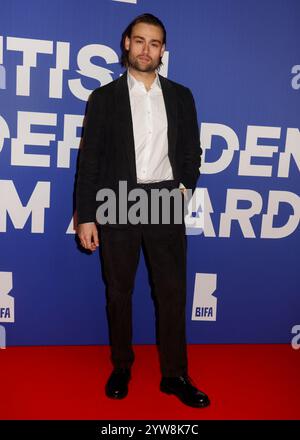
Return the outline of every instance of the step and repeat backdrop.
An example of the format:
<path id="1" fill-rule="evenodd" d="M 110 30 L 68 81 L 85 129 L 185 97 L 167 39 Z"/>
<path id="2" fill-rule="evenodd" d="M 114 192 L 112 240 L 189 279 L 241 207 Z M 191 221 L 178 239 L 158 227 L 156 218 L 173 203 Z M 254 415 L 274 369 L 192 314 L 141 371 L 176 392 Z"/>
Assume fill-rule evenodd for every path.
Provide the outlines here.
<path id="1" fill-rule="evenodd" d="M 85 2 L 78 0 L 2 0 L 0 7 L 0 345 L 107 344 L 108 336 L 104 286 L 98 254 L 86 254 L 78 246 L 74 229 L 74 181 L 86 102 L 91 91 L 119 77 L 123 71 L 119 63 L 121 34 L 131 20 L 140 13 L 149 12 L 163 20 L 167 30 L 167 47 L 161 74 L 192 89 L 197 108 L 203 155 L 198 191 L 202 194 L 193 218 L 205 218 L 203 231 L 196 221 L 189 225 L 188 244 L 187 334 L 189 343 L 289 343 L 300 330 L 299 221 L 300 212 L 299 183 L 300 153 L 300 2 L 296 0 L 92 0 Z M 133 297 L 133 318 L 134 343 L 155 343 L 155 316 L 144 258 L 141 256 Z"/>

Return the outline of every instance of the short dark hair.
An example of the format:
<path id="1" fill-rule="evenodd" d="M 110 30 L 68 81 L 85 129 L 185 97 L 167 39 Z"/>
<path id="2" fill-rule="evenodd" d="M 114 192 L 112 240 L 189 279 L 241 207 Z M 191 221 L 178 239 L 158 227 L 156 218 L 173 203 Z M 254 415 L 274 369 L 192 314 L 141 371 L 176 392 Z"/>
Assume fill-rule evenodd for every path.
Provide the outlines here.
<path id="1" fill-rule="evenodd" d="M 166 44 L 166 30 L 164 25 L 160 19 L 153 15 L 149 13 L 144 13 L 144 14 L 137 16 L 127 27 L 122 34 L 122 37 L 120 45 L 121 49 L 121 55 L 120 64 L 124 67 L 128 67 L 128 52 L 125 48 L 125 39 L 126 37 L 130 38 L 131 36 L 132 30 L 135 25 L 139 23 L 145 23 L 154 25 L 160 27 L 163 33 L 163 44 Z M 163 64 L 161 57 L 159 67 Z"/>

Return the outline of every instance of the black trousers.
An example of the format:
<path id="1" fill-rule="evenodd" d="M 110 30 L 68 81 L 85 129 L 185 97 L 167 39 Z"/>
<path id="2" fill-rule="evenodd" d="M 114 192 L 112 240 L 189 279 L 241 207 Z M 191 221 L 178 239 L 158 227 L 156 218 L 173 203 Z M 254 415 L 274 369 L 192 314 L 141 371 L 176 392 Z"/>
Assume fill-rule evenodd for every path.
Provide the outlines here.
<path id="1" fill-rule="evenodd" d="M 186 238 L 184 221 L 180 224 L 174 224 L 169 224 L 105 225 L 100 226 L 100 249 L 102 253 L 103 272 L 107 288 L 107 311 L 111 351 L 111 360 L 115 368 L 131 367 L 134 361 L 134 353 L 132 347 L 132 294 L 141 248 L 143 247 L 153 287 L 153 292 L 157 309 L 158 346 L 161 372 L 163 376 L 169 377 L 187 374 L 186 323 Z M 153 185 L 144 185 L 148 189 L 152 189 Z M 165 187 L 165 183 L 161 182 L 161 187 Z"/>

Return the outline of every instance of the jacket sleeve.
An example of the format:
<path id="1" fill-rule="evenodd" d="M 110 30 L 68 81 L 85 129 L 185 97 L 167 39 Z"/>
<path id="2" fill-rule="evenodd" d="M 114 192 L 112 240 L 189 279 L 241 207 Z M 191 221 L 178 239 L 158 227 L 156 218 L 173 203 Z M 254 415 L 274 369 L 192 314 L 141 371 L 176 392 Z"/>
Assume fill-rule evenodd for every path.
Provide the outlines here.
<path id="1" fill-rule="evenodd" d="M 190 90 L 186 88 L 186 111 L 185 115 L 186 121 L 186 131 L 184 147 L 184 151 L 183 174 L 181 180 L 185 187 L 194 190 L 195 189 L 200 172 L 202 149 L 200 145 L 200 139 L 198 122 L 197 117 L 197 113 L 193 96 Z"/>
<path id="2" fill-rule="evenodd" d="M 78 169 L 76 188 L 76 198 L 77 220 L 78 224 L 83 223 L 96 221 L 96 195 L 99 185 L 101 169 L 101 153 L 104 147 L 103 124 L 103 107 L 101 104 L 101 98 L 96 89 L 91 93 L 88 103 L 87 111 L 84 122 L 84 130 L 79 154 Z"/>

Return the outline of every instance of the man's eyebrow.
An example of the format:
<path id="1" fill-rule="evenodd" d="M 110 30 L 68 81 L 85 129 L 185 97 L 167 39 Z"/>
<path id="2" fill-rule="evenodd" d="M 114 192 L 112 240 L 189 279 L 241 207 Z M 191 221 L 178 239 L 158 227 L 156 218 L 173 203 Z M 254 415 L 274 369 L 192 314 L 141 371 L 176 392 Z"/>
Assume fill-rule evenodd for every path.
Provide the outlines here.
<path id="1" fill-rule="evenodd" d="M 135 35 L 131 38 L 138 39 L 136 38 L 140 39 L 145 40 L 145 38 L 141 36 Z M 153 39 L 149 40 L 152 42 L 156 42 L 162 44 L 162 41 L 157 39 Z"/>

